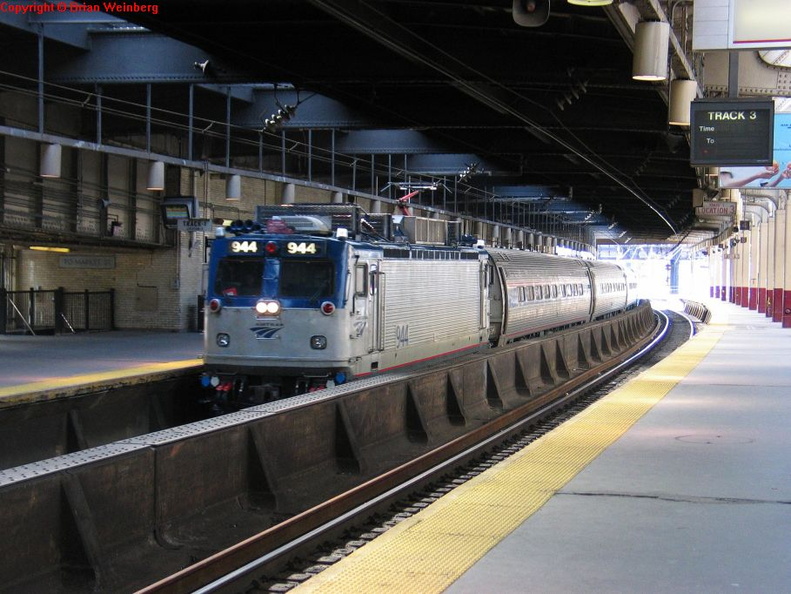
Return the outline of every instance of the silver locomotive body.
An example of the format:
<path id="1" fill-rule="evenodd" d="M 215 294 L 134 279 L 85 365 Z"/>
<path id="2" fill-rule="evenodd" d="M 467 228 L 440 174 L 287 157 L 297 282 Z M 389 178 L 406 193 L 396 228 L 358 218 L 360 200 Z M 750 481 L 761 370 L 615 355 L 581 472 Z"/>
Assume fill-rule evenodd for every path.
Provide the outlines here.
<path id="1" fill-rule="evenodd" d="M 238 230 L 234 237 L 219 237 L 213 241 L 207 292 L 204 383 L 222 393 L 247 394 L 248 404 L 320 388 L 361 376 L 489 345 L 488 258 L 483 251 L 470 247 L 425 245 L 347 237 L 345 233 L 311 234 L 285 224 L 298 217 L 282 214 L 278 224 Z M 334 224 L 318 225 L 314 219 L 311 224 L 328 229 Z"/>

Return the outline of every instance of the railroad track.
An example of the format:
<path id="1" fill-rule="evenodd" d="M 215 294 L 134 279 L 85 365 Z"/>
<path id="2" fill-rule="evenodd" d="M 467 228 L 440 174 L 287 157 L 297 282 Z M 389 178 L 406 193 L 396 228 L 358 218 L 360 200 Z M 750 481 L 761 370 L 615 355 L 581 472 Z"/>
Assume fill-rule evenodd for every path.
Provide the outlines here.
<path id="1" fill-rule="evenodd" d="M 596 366 L 524 405 L 509 411 L 459 437 L 280 523 L 140 590 L 140 594 L 202 592 L 266 591 L 273 587 L 284 590 L 320 571 L 346 553 L 364 544 L 411 513 L 422 508 L 474 475 L 521 448 L 609 391 L 624 379 L 640 360 L 647 360 L 649 353 L 656 353 L 670 333 L 671 323 L 666 314 L 656 311 L 657 323 L 654 333 L 638 345 L 601 365 Z M 692 333 L 680 324 L 674 330 L 676 342 L 684 342 Z M 338 546 L 327 550 L 325 542 L 338 542 Z M 690 325 L 682 316 L 676 316 L 677 321 Z M 348 534 L 357 535 L 350 540 Z"/>

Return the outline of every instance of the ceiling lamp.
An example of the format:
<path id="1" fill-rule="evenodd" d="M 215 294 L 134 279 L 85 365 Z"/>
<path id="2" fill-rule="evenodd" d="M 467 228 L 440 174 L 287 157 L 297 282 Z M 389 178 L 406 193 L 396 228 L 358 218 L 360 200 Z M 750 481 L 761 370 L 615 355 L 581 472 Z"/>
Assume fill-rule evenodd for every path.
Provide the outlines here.
<path id="1" fill-rule="evenodd" d="M 567 0 L 568 4 L 578 5 L 583 6 L 604 6 L 612 4 L 613 0 Z"/>
<path id="2" fill-rule="evenodd" d="M 226 182 L 226 200 L 231 201 L 237 201 L 241 199 L 241 177 L 237 174 L 232 174 L 227 177 Z"/>
<path id="3" fill-rule="evenodd" d="M 62 145 L 56 144 L 43 144 L 41 147 L 40 172 L 40 177 L 53 178 L 61 178 Z"/>
<path id="4" fill-rule="evenodd" d="M 668 119 L 669 125 L 686 126 L 690 126 L 690 115 L 691 103 L 697 96 L 698 86 L 695 80 L 677 79 L 670 82 L 670 89 Z"/>
<path id="5" fill-rule="evenodd" d="M 153 161 L 149 164 L 149 168 L 146 188 L 150 191 L 163 191 L 165 188 L 164 162 L 160 161 Z"/>
<path id="6" fill-rule="evenodd" d="M 668 56 L 670 27 L 667 22 L 651 21 L 637 22 L 635 33 L 635 39 L 633 59 L 633 71 L 632 78 L 636 80 L 651 81 L 661 81 L 667 79 L 668 65 Z"/>
<path id="7" fill-rule="evenodd" d="M 279 110 L 267 118 L 264 123 L 264 129 L 269 132 L 275 132 L 283 126 L 283 123 L 289 121 L 294 116 L 296 109 L 296 105 L 281 105 L 278 103 Z"/>

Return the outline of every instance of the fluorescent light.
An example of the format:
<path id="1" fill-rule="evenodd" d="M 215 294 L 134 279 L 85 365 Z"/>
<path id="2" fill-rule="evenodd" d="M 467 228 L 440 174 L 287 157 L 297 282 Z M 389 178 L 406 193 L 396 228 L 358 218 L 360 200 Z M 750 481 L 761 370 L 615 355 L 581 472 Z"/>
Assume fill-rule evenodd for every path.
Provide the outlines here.
<path id="1" fill-rule="evenodd" d="M 69 253 L 71 249 L 66 247 L 44 246 L 30 246 L 29 249 L 36 251 L 52 252 L 63 253 Z"/>

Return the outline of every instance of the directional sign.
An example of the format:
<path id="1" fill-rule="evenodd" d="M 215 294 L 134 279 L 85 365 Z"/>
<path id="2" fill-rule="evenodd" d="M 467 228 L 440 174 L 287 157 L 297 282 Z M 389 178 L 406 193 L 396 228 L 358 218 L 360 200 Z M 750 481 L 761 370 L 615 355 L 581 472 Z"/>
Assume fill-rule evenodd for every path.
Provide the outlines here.
<path id="1" fill-rule="evenodd" d="M 698 207 L 696 211 L 697 216 L 702 218 L 715 217 L 725 217 L 732 218 L 736 213 L 736 203 L 727 201 L 704 201 L 702 206 Z"/>
<path id="2" fill-rule="evenodd" d="M 737 99 L 712 101 L 703 99 L 692 101 L 690 116 L 691 149 L 690 160 L 692 165 L 729 166 L 771 165 L 773 161 L 774 104 L 771 99 L 745 101 Z"/>
<path id="3" fill-rule="evenodd" d="M 178 220 L 178 231 L 201 232 L 211 232 L 213 228 L 212 223 L 210 219 L 204 219 L 186 219 Z"/>

